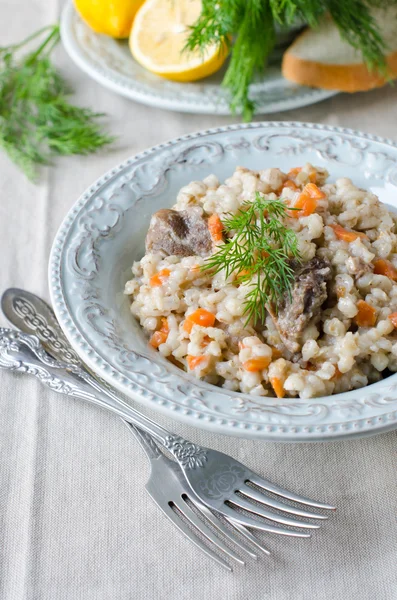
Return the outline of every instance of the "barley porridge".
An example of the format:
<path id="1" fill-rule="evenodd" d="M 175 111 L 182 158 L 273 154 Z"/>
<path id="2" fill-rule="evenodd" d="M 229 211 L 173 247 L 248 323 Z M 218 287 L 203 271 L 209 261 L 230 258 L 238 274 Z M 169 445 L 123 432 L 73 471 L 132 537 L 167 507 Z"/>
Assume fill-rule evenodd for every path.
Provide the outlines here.
<path id="1" fill-rule="evenodd" d="M 181 188 L 173 209 L 163 209 L 153 214 L 146 240 L 146 255 L 132 266 L 133 278 L 125 284 L 125 293 L 131 298 L 131 311 L 147 334 L 149 343 L 165 357 L 198 378 L 227 389 L 260 396 L 309 398 L 334 394 L 365 386 L 397 371 L 397 256 L 396 217 L 370 192 L 357 188 L 347 177 L 328 184 L 326 170 L 308 164 L 285 173 L 276 168 L 254 171 L 240 167 L 222 184 L 212 175 Z M 263 232 L 270 233 L 265 242 Z"/>

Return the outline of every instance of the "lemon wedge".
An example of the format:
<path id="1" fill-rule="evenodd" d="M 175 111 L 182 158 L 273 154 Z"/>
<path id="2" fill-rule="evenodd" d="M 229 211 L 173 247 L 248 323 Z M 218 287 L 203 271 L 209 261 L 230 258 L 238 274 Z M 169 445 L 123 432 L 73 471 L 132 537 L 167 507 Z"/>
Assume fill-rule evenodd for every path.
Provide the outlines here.
<path id="1" fill-rule="evenodd" d="M 137 62 L 153 73 L 168 79 L 185 82 L 197 80 L 206 77 L 219 70 L 227 57 L 227 48 L 226 43 L 222 45 L 211 45 L 204 51 L 183 51 L 190 32 L 189 28 L 200 16 L 202 5 L 201 0 L 147 0 L 136 14 L 132 28 L 129 41 L 131 53 Z"/>

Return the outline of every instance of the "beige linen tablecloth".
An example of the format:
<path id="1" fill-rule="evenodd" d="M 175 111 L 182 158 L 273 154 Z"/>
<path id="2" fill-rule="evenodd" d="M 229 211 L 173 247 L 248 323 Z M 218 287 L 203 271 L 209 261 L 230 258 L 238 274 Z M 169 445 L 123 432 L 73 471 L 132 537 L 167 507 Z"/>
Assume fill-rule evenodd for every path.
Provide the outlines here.
<path id="1" fill-rule="evenodd" d="M 310 540 L 292 540 L 268 535 L 265 540 L 273 555 L 227 573 L 193 547 L 162 515 L 143 489 L 149 468 L 143 453 L 120 420 L 96 408 L 49 392 L 35 380 L 0 372 L 0 600 L 324 600 L 391 600 L 397 598 L 396 540 L 397 440 L 396 432 L 361 440 L 322 444 L 283 445 L 246 441 L 206 433 L 154 414 L 159 422 L 196 442 L 225 451 L 271 479 L 303 494 L 334 503 L 340 511 Z M 113 148 L 95 157 L 60 159 L 54 167 L 44 170 L 39 185 L 30 184 L 4 155 L 0 153 L 0 287 L 20 286 L 48 298 L 47 263 L 52 239 L 66 211 L 91 182 L 117 163 L 147 147 L 188 132 L 233 122 L 230 118 L 177 114 L 139 105 L 116 96 L 89 79 L 72 64 L 62 49 L 56 60 L 76 91 L 74 100 L 109 114 L 109 129 L 119 138 Z M 343 95 L 314 106 L 274 116 L 275 119 L 312 121 L 350 127 L 397 139 L 397 87 L 351 96 Z M 36 28 L 56 20 L 60 6 L 45 0 L 0 0 L 0 44 L 18 40 Z"/>

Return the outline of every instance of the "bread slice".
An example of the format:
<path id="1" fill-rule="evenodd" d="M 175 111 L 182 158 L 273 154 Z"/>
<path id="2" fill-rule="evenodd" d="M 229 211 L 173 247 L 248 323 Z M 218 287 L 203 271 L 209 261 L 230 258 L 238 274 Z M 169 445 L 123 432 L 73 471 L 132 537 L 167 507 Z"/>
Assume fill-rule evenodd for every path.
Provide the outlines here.
<path id="1" fill-rule="evenodd" d="M 284 54 L 282 64 L 282 72 L 285 78 L 296 83 L 318 88 L 348 92 L 364 91 L 384 85 L 387 80 L 375 72 L 369 71 L 363 61 L 361 53 L 353 48 L 345 41 L 341 39 L 338 29 L 330 17 L 325 16 L 316 29 L 307 29 L 299 36 Z M 397 77 L 397 7 L 393 6 L 386 9 L 378 9 L 373 13 L 380 27 L 380 30 L 389 50 L 387 61 L 389 69 L 389 80 Z"/>

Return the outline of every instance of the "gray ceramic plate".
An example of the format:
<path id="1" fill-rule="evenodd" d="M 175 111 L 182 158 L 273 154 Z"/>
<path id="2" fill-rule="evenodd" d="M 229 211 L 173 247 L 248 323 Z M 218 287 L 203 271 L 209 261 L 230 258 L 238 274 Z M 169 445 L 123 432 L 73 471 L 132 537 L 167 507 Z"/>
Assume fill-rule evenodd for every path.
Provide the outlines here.
<path id="1" fill-rule="evenodd" d="M 49 268 L 50 290 L 55 311 L 68 338 L 82 357 L 95 371 L 112 385 L 139 402 L 194 425 L 222 433 L 245 437 L 289 441 L 326 440 L 388 430 L 397 426 L 397 375 L 365 388 L 343 394 L 309 400 L 264 398 L 228 391 L 194 379 L 161 357 L 159 353 L 149 348 L 145 336 L 129 311 L 129 301 L 123 294 L 124 283 L 130 278 L 130 265 L 144 253 L 144 240 L 151 214 L 160 208 L 173 205 L 178 189 L 192 180 L 200 179 L 213 172 L 222 180 L 231 174 L 237 165 L 258 169 L 275 165 L 286 171 L 307 161 L 328 168 L 332 179 L 343 176 L 350 177 L 360 186 L 373 189 L 388 204 L 397 206 L 397 146 L 391 142 L 353 131 L 317 125 L 284 122 L 274 123 L 266 122 L 225 127 L 189 135 L 155 147 L 127 160 L 99 179 L 80 198 L 62 223 L 53 245 Z"/>
<path id="2" fill-rule="evenodd" d="M 230 114 L 228 98 L 226 92 L 220 86 L 223 74 L 222 70 L 209 78 L 193 83 L 180 83 L 169 81 L 152 74 L 140 66 L 132 57 L 126 41 L 118 41 L 93 31 L 80 19 L 71 2 L 66 5 L 61 18 L 61 33 L 64 46 L 72 60 L 88 75 L 104 86 L 119 94 L 141 103 L 166 109 L 184 112 L 211 114 Z M 251 85 L 251 97 L 255 101 L 257 115 L 294 109 L 321 101 L 335 95 L 335 91 L 321 90 L 297 85 L 287 81 L 281 76 L 280 60 L 270 65 L 263 79 Z"/>

